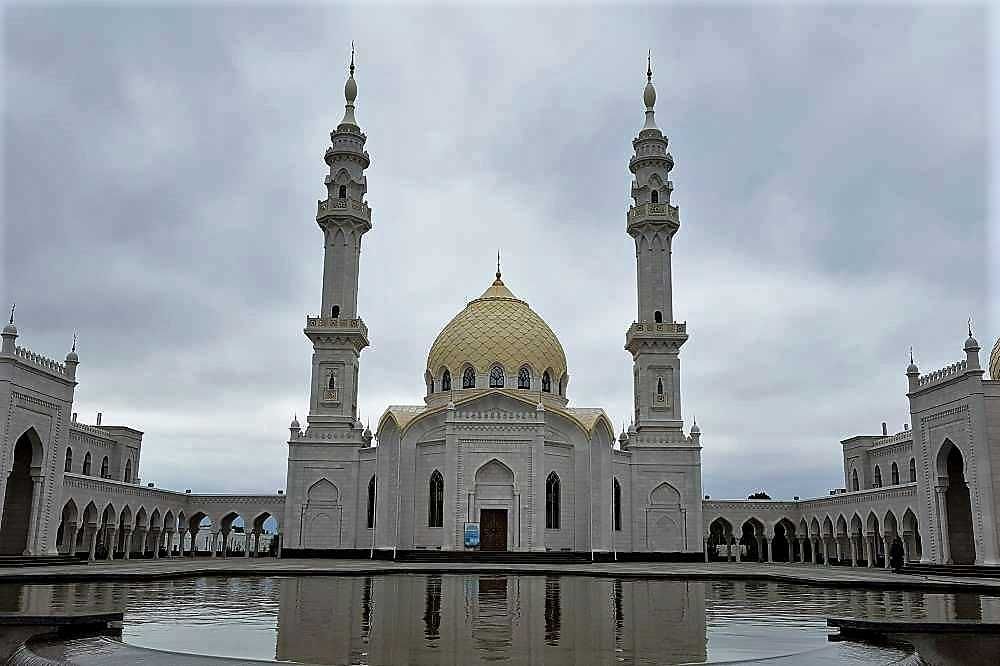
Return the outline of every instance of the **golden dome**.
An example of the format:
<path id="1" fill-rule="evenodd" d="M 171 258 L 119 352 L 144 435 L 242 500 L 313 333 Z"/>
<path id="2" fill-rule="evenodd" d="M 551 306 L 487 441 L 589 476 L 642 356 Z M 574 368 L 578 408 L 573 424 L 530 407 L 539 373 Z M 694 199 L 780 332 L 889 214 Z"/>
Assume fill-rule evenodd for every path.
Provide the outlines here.
<path id="1" fill-rule="evenodd" d="M 1000 381 L 1000 339 L 998 339 L 992 350 L 989 363 L 990 374 L 993 380 Z"/>
<path id="2" fill-rule="evenodd" d="M 526 364 L 531 368 L 533 389 L 537 386 L 543 371 L 549 370 L 553 389 L 556 393 L 557 383 L 567 370 L 564 351 L 557 337 L 541 317 L 530 308 L 526 302 L 515 297 L 503 283 L 498 272 L 496 280 L 480 297 L 470 302 L 444 327 L 435 340 L 428 355 L 427 370 L 439 383 L 444 367 L 450 371 L 454 389 L 460 388 L 463 369 L 467 364 L 473 366 L 479 376 L 486 374 L 497 362 L 504 367 L 507 388 L 515 387 L 519 369 Z"/>

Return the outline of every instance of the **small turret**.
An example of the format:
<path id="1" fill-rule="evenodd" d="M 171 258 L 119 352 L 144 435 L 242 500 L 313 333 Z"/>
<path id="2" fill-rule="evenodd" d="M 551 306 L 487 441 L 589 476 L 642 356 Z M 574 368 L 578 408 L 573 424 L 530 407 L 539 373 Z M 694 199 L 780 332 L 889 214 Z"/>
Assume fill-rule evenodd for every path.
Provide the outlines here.
<path id="1" fill-rule="evenodd" d="M 300 436 L 301 432 L 301 427 L 299 422 L 297 418 L 297 414 L 295 414 L 289 426 L 290 434 L 290 439 L 294 439 Z"/>
<path id="2" fill-rule="evenodd" d="M 371 447 L 373 439 L 373 434 L 370 428 L 370 424 L 365 427 L 363 432 L 362 437 L 365 447 Z"/>
<path id="3" fill-rule="evenodd" d="M 65 356 L 65 362 L 67 373 L 70 379 L 75 379 L 77 368 L 79 364 L 79 358 L 76 351 L 77 343 L 77 337 L 74 333 L 72 347 L 70 352 Z"/>
<path id="4" fill-rule="evenodd" d="M 912 346 L 910 349 L 910 361 L 906 373 L 908 381 L 908 392 L 912 393 L 918 388 L 919 370 L 914 360 Z"/>
<path id="5" fill-rule="evenodd" d="M 981 370 L 979 355 L 980 345 L 973 335 L 972 324 L 972 318 L 969 319 L 968 337 L 965 342 L 964 349 L 967 359 L 967 370 Z"/>
<path id="6" fill-rule="evenodd" d="M 14 312 L 16 305 L 15 303 L 11 308 L 9 323 L 3 328 L 2 335 L 2 352 L 13 354 L 15 350 L 15 342 L 18 335 L 18 331 L 14 321 Z"/>

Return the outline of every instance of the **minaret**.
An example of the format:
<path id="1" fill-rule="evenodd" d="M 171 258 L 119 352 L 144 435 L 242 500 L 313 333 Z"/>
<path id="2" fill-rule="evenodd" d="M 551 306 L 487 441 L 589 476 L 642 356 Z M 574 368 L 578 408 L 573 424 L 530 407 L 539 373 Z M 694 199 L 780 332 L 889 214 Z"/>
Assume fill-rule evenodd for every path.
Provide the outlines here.
<path id="1" fill-rule="evenodd" d="M 357 430 L 359 443 L 361 428 L 357 420 L 357 384 L 360 351 L 368 345 L 367 328 L 357 313 L 358 276 L 362 237 L 371 227 L 371 211 L 364 199 L 367 188 L 364 172 L 371 162 L 364 148 L 366 137 L 357 123 L 354 103 L 357 97 L 353 43 L 349 74 L 344 90 L 346 103 L 343 119 L 330 135 L 332 145 L 326 150 L 324 158 L 330 170 L 325 180 L 328 197 L 319 201 L 316 219 L 324 237 L 324 263 L 321 314 L 317 317 L 307 317 L 305 333 L 314 346 L 310 411 L 307 419 L 309 430 L 320 428 L 349 428 Z"/>
<path id="2" fill-rule="evenodd" d="M 647 83 L 644 90 L 645 122 L 633 142 L 634 154 L 628 167 L 634 175 L 631 190 L 632 202 L 627 215 L 627 232 L 636 242 L 638 319 L 628 329 L 625 348 L 632 353 L 634 364 L 634 394 L 635 426 L 640 440 L 650 443 L 678 442 L 682 440 L 682 429 L 679 349 L 687 339 L 686 324 L 674 322 L 672 307 L 671 256 L 672 239 L 680 226 L 678 207 L 670 204 L 673 185 L 668 176 L 673 167 L 673 158 L 667 150 L 668 141 L 656 124 L 654 114 L 656 92 L 653 84 L 650 58 L 647 68 Z"/>

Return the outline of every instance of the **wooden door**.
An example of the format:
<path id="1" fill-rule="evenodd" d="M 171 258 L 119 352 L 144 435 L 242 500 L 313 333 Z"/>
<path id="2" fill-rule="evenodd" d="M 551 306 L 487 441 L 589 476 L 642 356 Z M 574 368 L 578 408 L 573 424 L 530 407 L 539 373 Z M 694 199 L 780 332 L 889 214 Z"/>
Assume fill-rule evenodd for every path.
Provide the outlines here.
<path id="1" fill-rule="evenodd" d="M 480 513 L 480 551 L 507 551 L 507 511 L 502 509 L 482 509 Z"/>

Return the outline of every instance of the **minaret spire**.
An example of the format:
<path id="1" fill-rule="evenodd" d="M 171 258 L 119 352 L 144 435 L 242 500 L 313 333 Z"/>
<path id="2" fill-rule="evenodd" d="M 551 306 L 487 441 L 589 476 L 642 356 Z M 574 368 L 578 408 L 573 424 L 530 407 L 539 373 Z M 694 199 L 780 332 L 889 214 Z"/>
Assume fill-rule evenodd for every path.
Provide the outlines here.
<path id="1" fill-rule="evenodd" d="M 645 113 L 646 119 L 642 130 L 654 130 L 658 129 L 655 122 L 654 113 L 654 108 L 656 100 L 656 93 L 655 88 L 652 83 L 651 50 L 649 51 L 647 62 L 647 83 L 644 90 L 643 99 L 646 108 Z"/>
<path id="2" fill-rule="evenodd" d="M 352 125 L 357 127 L 358 123 L 354 115 L 355 107 L 354 103 L 357 97 L 357 84 L 354 78 L 355 68 L 355 52 L 354 43 L 352 39 L 351 56 L 349 67 L 349 76 L 346 82 L 344 91 L 346 103 L 344 116 L 340 125 Z"/>
<path id="3" fill-rule="evenodd" d="M 16 303 L 12 303 L 10 314 L 9 324 L 12 325 L 14 324 L 14 314 L 16 306 Z"/>

